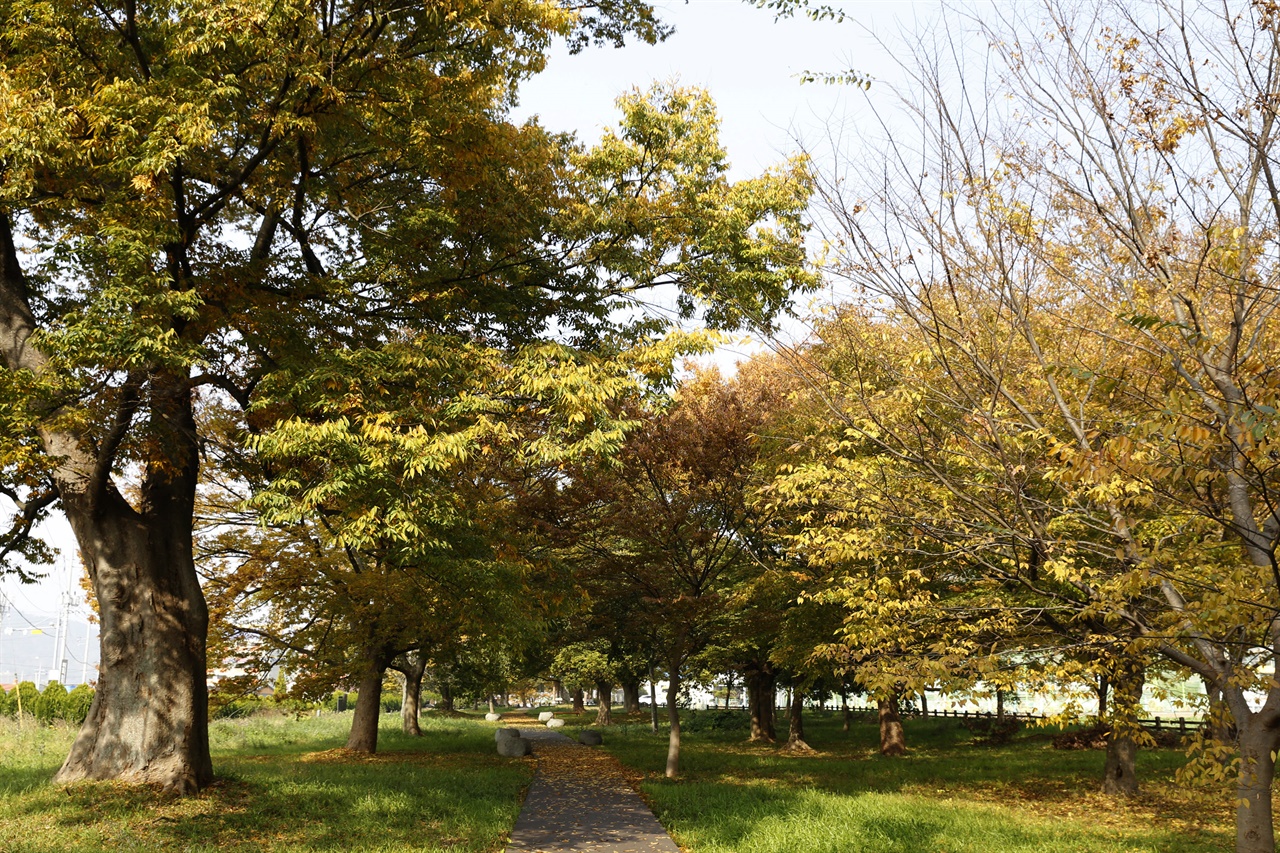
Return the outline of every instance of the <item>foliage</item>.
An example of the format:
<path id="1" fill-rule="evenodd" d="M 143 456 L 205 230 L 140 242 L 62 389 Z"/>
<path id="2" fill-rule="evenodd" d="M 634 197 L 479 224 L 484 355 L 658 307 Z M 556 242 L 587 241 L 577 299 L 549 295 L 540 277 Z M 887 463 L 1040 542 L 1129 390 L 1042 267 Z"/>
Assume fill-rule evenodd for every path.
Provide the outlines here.
<path id="1" fill-rule="evenodd" d="M 50 681 L 40 693 L 34 707 L 33 713 L 38 721 L 48 724 L 56 720 L 66 719 L 66 708 L 68 693 L 66 687 L 56 681 Z"/>
<path id="2" fill-rule="evenodd" d="M 86 684 L 80 684 L 70 691 L 67 697 L 65 705 L 65 719 L 73 725 L 81 725 L 87 717 L 94 697 L 94 689 Z"/>

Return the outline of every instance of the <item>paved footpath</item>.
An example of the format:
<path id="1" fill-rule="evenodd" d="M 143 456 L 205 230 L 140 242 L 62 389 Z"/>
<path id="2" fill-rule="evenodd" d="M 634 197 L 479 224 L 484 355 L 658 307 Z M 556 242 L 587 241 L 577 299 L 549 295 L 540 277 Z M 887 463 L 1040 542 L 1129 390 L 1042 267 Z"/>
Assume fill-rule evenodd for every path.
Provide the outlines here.
<path id="1" fill-rule="evenodd" d="M 679 853 L 679 849 L 623 775 L 617 761 L 598 747 L 583 746 L 552 729 L 521 727 L 521 736 L 531 740 L 539 766 L 506 849 L 507 853 Z"/>

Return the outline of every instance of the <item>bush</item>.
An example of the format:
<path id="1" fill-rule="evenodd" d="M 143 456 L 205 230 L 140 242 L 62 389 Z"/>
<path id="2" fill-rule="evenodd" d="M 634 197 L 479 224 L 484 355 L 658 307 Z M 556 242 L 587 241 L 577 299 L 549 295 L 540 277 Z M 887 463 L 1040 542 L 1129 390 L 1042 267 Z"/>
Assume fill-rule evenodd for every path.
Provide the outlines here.
<path id="1" fill-rule="evenodd" d="M 75 688 L 68 694 L 65 707 L 65 719 L 76 726 L 81 725 L 87 717 L 94 695 L 94 689 L 86 684 L 81 684 Z"/>
<path id="2" fill-rule="evenodd" d="M 67 696 L 68 692 L 62 684 L 56 681 L 50 681 L 39 695 L 34 707 L 34 715 L 38 721 L 46 724 L 65 718 Z"/>
<path id="3" fill-rule="evenodd" d="M 20 708 L 24 715 L 34 715 L 40 694 L 35 684 L 30 681 L 23 681 L 13 690 L 14 710 L 15 716 Z"/>
<path id="4" fill-rule="evenodd" d="M 16 691 L 7 692 L 0 688 L 0 716 L 12 718 L 16 716 Z"/>
<path id="5" fill-rule="evenodd" d="M 741 711 L 727 710 L 705 710 L 703 711 L 690 711 L 687 715 L 682 713 L 681 726 L 682 730 L 689 732 L 697 732 L 720 731 L 731 732 L 748 731 L 750 724 L 749 715 Z"/>
<path id="6" fill-rule="evenodd" d="M 978 744 L 991 745 L 1003 745 L 1008 743 L 1017 732 L 1024 728 L 1024 723 L 1020 720 L 1011 716 L 1002 719 L 989 716 L 984 716 L 963 722 L 962 725 L 974 734 L 974 742 Z"/>
<path id="7" fill-rule="evenodd" d="M 398 693 L 386 692 L 381 695 L 381 708 L 383 712 L 387 712 L 400 711 L 402 704 L 402 696 Z"/>

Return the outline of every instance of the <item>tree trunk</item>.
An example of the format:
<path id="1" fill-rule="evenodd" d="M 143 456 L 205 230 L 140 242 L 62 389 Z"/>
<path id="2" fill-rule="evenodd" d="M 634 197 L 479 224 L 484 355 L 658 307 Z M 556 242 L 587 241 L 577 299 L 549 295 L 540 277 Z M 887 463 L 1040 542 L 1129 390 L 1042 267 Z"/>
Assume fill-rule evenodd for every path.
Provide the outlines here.
<path id="1" fill-rule="evenodd" d="M 350 731 L 346 746 L 349 750 L 371 754 L 376 752 L 381 708 L 381 691 L 384 675 L 393 656 L 381 650 L 370 654 L 359 682 L 357 700 Z"/>
<path id="2" fill-rule="evenodd" d="M 455 712 L 455 702 L 451 684 L 448 682 L 443 681 L 438 684 L 441 695 L 440 711 L 449 712 Z"/>
<path id="3" fill-rule="evenodd" d="M 926 718 L 928 718 L 929 714 L 927 691 L 923 690 L 919 693 L 920 701 L 921 715 Z"/>
<path id="4" fill-rule="evenodd" d="M 581 687 L 577 687 L 573 690 L 572 699 L 572 713 L 577 714 L 581 714 L 585 713 L 584 692 Z"/>
<path id="5" fill-rule="evenodd" d="M 97 689 L 88 715 L 55 781 L 109 780 L 160 785 L 172 793 L 191 794 L 213 781 L 209 750 L 206 646 L 208 615 L 192 557 L 192 528 L 198 460 L 191 394 L 183 377 L 152 374 L 148 398 L 158 451 L 145 470 L 137 510 L 117 492 L 106 470 L 70 470 L 92 465 L 83 448 L 63 434 L 44 435 L 49 452 L 68 459 L 55 475 L 64 510 L 74 532 L 99 605 L 101 658 Z"/>
<path id="6" fill-rule="evenodd" d="M 623 712 L 627 714 L 638 713 L 640 710 L 640 680 L 629 676 L 621 682 L 621 686 L 623 693 Z"/>
<path id="7" fill-rule="evenodd" d="M 1002 689 L 997 688 L 996 693 L 996 718 L 998 722 L 1003 722 L 1005 717 L 1004 704 L 1004 693 Z"/>
<path id="8" fill-rule="evenodd" d="M 776 733 L 774 719 L 774 703 L 776 674 L 770 666 L 751 668 L 745 672 L 750 720 L 750 741 L 772 743 L 776 741 Z"/>
<path id="9" fill-rule="evenodd" d="M 803 718 L 803 709 L 804 691 L 800 685 L 793 686 L 791 701 L 789 707 L 789 731 L 786 749 L 790 751 L 811 751 L 811 747 L 804 741 Z"/>
<path id="10" fill-rule="evenodd" d="M 425 666 L 425 657 L 420 655 L 410 656 L 408 664 L 403 672 L 405 678 L 402 693 L 401 715 L 402 731 L 406 734 L 417 737 L 422 735 L 420 727 L 421 688 Z"/>
<path id="11" fill-rule="evenodd" d="M 669 726 L 668 752 L 666 761 L 665 774 L 666 778 L 677 778 L 679 771 L 680 747 L 681 733 L 679 711 L 677 704 L 679 693 L 679 680 L 678 667 L 673 666 L 669 675 L 669 685 L 667 691 L 667 699 Z"/>
<path id="12" fill-rule="evenodd" d="M 734 680 L 734 671 L 730 670 L 726 676 L 726 693 L 724 710 L 729 710 L 731 694 Z"/>
<path id="13" fill-rule="evenodd" d="M 851 712 L 848 705 L 848 694 L 847 690 L 842 689 L 841 694 L 841 703 L 843 723 L 842 730 L 846 733 L 850 731 L 851 717 Z"/>
<path id="14" fill-rule="evenodd" d="M 1265 724 L 1262 714 L 1249 713 L 1237 722 L 1241 763 L 1237 779 L 1236 814 L 1237 832 L 1236 853 L 1274 853 L 1275 849 L 1272 804 L 1272 788 L 1275 770 L 1276 750 L 1280 748 L 1280 729 Z"/>
<path id="15" fill-rule="evenodd" d="M 650 688 L 650 702 L 651 724 L 652 731 L 656 734 L 659 730 L 659 718 L 657 702 L 657 696 L 656 681 L 653 671 L 651 667 L 649 680 Z"/>
<path id="16" fill-rule="evenodd" d="M 1208 734 L 1211 739 L 1221 744 L 1234 744 L 1237 736 L 1230 708 L 1223 696 L 1221 689 L 1211 682 L 1206 680 L 1206 692 L 1208 700 L 1208 713 L 1207 718 Z"/>
<path id="17" fill-rule="evenodd" d="M 905 739 L 899 708 L 899 704 L 897 695 L 893 695 L 887 698 L 881 698 L 877 700 L 879 712 L 880 742 L 880 753 L 885 756 L 900 756 L 906 754 Z"/>
<path id="18" fill-rule="evenodd" d="M 1096 690 L 1098 702 L 1098 708 L 1097 717 L 1100 722 L 1106 719 L 1107 714 L 1108 698 L 1110 682 L 1106 673 L 1101 673 L 1099 676 Z"/>
<path id="19" fill-rule="evenodd" d="M 1139 788 L 1136 773 L 1136 757 L 1138 746 L 1135 736 L 1139 733 L 1140 705 L 1145 676 L 1144 664 L 1133 657 L 1121 654 L 1116 658 L 1109 674 L 1113 694 L 1110 712 L 1111 729 L 1107 742 L 1103 787 L 1103 792 L 1110 795 L 1135 796 Z"/>
<path id="20" fill-rule="evenodd" d="M 596 724 L 602 726 L 612 725 L 612 699 L 611 695 L 613 687 L 611 683 L 603 681 L 596 681 L 596 687 L 598 696 L 597 703 L 597 713 Z"/>

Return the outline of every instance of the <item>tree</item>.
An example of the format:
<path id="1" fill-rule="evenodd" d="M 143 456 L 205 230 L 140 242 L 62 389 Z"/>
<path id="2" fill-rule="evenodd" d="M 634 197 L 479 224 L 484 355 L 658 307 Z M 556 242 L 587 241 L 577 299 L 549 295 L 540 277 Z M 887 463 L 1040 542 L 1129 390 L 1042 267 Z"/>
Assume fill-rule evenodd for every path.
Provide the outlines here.
<path id="1" fill-rule="evenodd" d="M 316 5 L 245 0 L 182 7 L 82 7 L 11 0 L 0 5 L 0 64 L 0 338 L 6 423 L 4 477 L 19 523 L 2 548 L 41 556 L 26 531 L 55 501 L 72 524 L 102 609 L 103 666 L 93 708 L 58 779 L 115 778 L 190 792 L 210 782 L 205 681 L 207 612 L 193 564 L 191 534 L 202 437 L 194 409 L 206 398 L 222 397 L 244 412 L 247 432 L 271 429 L 275 392 L 311 369 L 313 357 L 331 348 L 375 348 L 395 330 L 430 329 L 503 346 L 557 330 L 594 338 L 620 299 L 661 282 L 687 286 L 689 302 L 775 304 L 793 276 L 763 244 L 802 258 L 798 235 L 788 234 L 806 195 L 790 177 L 731 188 L 712 161 L 670 183 L 696 204 L 683 221 L 666 207 L 661 240 L 645 241 L 656 221 L 612 215 L 673 194 L 647 193 L 649 175 L 621 156 L 643 150 L 688 114 L 670 111 L 636 144 L 615 136 L 612 161 L 583 159 L 569 141 L 505 120 L 519 81 L 540 69 L 549 40 L 654 39 L 663 34 L 646 4 L 615 0 L 573 9 L 554 3 L 492 4 L 463 0 L 412 8 L 378 2 Z M 618 265 L 684 250 L 677 262 L 636 278 Z M 711 225 L 741 214 L 741 229 L 705 228 L 706 239 L 673 225 Z M 137 472 L 137 497 L 127 498 L 117 478 Z M 707 136 L 691 134 L 681 150 L 706 153 Z M 778 228 L 754 237 L 751 228 L 776 212 Z M 715 280 L 704 274 L 723 262 L 739 276 Z M 622 205 L 606 172 L 633 188 Z"/>
<path id="2" fill-rule="evenodd" d="M 582 578 L 589 592 L 598 581 L 626 586 L 644 602 L 643 618 L 651 634 L 656 656 L 668 675 L 667 707 L 670 726 L 666 776 L 678 776 L 681 735 L 678 702 L 687 663 L 719 636 L 727 615 L 726 594 L 751 567 L 743 532 L 752 520 L 747 506 L 747 488 L 756 454 L 757 431 L 767 399 L 762 393 L 751 397 L 738 394 L 713 371 L 683 382 L 669 408 L 636 412 L 644 425 L 629 438 L 613 463 L 571 471 L 565 499 L 579 509 L 569 515 L 578 519 L 572 547 L 591 558 L 587 563 L 593 573 Z"/>
<path id="3" fill-rule="evenodd" d="M 1117 675 L 1153 653 L 1205 678 L 1231 707 L 1239 732 L 1237 850 L 1274 850 L 1270 795 L 1280 716 L 1280 693 L 1267 673 L 1280 649 L 1275 550 L 1280 529 L 1275 502 L 1275 375 L 1263 365 L 1276 342 L 1274 238 L 1280 206 L 1270 178 L 1279 20 L 1270 3 L 1229 10 L 1149 4 L 1139 11 L 1115 3 L 1073 12 L 1048 3 L 1039 22 L 1016 15 L 974 23 L 993 47 L 1000 70 L 985 82 L 928 55 L 913 69 L 920 100 L 910 106 L 926 133 L 916 145 L 897 134 L 885 168 L 859 197 L 826 184 L 839 271 L 867 295 L 864 326 L 908 342 L 890 383 L 873 372 L 843 376 L 859 413 L 843 423 L 854 441 L 870 443 L 902 473 L 937 489 L 930 524 L 917 524 L 928 539 L 966 557 L 985 587 L 1015 586 L 1037 601 L 1040 623 L 1100 652 L 1123 649 Z M 1267 697 L 1256 711 L 1244 699 L 1251 689 Z"/>

